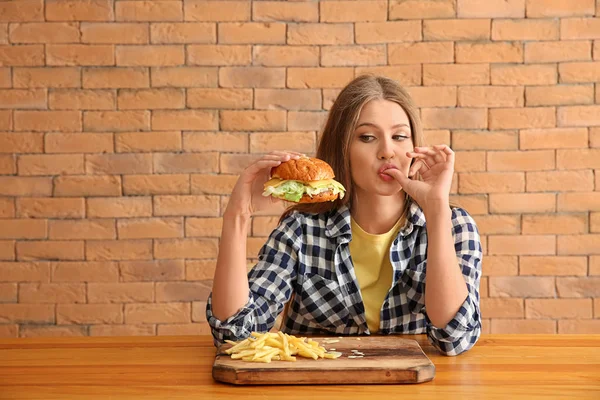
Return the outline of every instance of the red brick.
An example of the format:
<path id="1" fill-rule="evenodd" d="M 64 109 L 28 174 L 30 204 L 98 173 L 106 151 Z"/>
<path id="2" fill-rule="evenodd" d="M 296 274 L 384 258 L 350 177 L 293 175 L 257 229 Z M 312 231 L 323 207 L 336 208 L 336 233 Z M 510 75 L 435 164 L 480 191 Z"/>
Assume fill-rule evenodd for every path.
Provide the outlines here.
<path id="1" fill-rule="evenodd" d="M 55 323 L 55 305 L 35 304 L 3 304 L 0 308 L 0 320 L 20 324 L 28 323 L 43 324 L 51 324 Z"/>
<path id="2" fill-rule="evenodd" d="M 424 130 L 425 142 L 427 145 L 438 144 L 445 144 L 449 146 L 451 142 L 450 137 L 450 130 Z"/>
<path id="3" fill-rule="evenodd" d="M 86 170 L 87 174 L 104 175 L 135 174 L 152 173 L 152 154 L 111 154 L 109 155 L 86 155 Z"/>
<path id="4" fill-rule="evenodd" d="M 383 66 L 356 67 L 354 76 L 358 76 L 364 74 L 371 74 L 382 75 L 398 81 L 402 85 L 410 86 L 411 85 L 421 85 L 421 64 L 414 64 L 410 65 L 406 65 Z M 336 89 L 340 89 L 342 87 L 336 87 Z"/>
<path id="5" fill-rule="evenodd" d="M 115 2 L 116 21 L 135 21 L 139 22 L 150 21 L 183 21 L 183 11 L 181 2 L 175 1 L 162 1 L 121 1 Z"/>
<path id="6" fill-rule="evenodd" d="M 216 260 L 187 260 L 186 263 L 186 280 L 208 280 L 213 278 L 216 265 Z"/>
<path id="7" fill-rule="evenodd" d="M 47 155 L 22 155 L 17 159 L 19 175 L 75 175 L 84 173 L 84 160 L 83 155 L 79 154 L 69 155 Z"/>
<path id="8" fill-rule="evenodd" d="M 190 259 L 207 259 L 216 258 L 218 248 L 217 239 L 206 239 L 187 238 L 183 239 L 154 239 L 154 257 L 157 259 L 175 259 L 179 258 Z"/>
<path id="9" fill-rule="evenodd" d="M 552 212 L 556 211 L 556 195 L 553 193 L 509 193 L 505 194 L 501 193 L 490 194 L 490 211 L 493 213 L 535 213 Z"/>
<path id="10" fill-rule="evenodd" d="M 296 112 L 290 111 L 288 113 L 287 130 L 294 131 L 321 130 L 325 123 L 327 116 L 327 112 Z"/>
<path id="11" fill-rule="evenodd" d="M 110 21 L 114 20 L 113 6 L 113 2 L 109 0 L 90 0 L 86 1 L 72 0 L 45 0 L 45 13 L 47 21 Z"/>
<path id="12" fill-rule="evenodd" d="M 13 175 L 17 173 L 16 160 L 16 156 L 13 154 L 9 154 L 5 155 L 0 155 L 0 175 Z M 1 216 L 1 210 L 0 213 Z"/>
<path id="13" fill-rule="evenodd" d="M 48 239 L 116 239 L 115 220 L 104 220 L 86 219 L 84 220 L 53 220 L 49 221 Z"/>
<path id="14" fill-rule="evenodd" d="M 191 176 L 191 194 L 214 194 L 227 195 L 231 194 L 233 188 L 238 178 L 238 175 L 228 175 L 220 174 L 216 175 L 210 174 L 195 174 Z"/>
<path id="15" fill-rule="evenodd" d="M 509 276 L 514 276 L 518 275 L 519 267 L 518 256 L 495 256 L 491 255 L 485 257 L 485 261 L 482 265 L 483 271 L 483 275 L 492 277 L 493 276 L 500 276 L 504 277 Z"/>
<path id="16" fill-rule="evenodd" d="M 243 153 L 248 151 L 248 133 L 233 133 L 221 131 L 219 132 L 184 132 L 183 139 L 183 148 L 187 151 L 213 151 L 236 152 L 241 152 Z"/>
<path id="17" fill-rule="evenodd" d="M 590 106 L 567 106 L 558 108 L 558 126 L 596 126 L 600 125 L 600 105 Z"/>
<path id="18" fill-rule="evenodd" d="M 389 6 L 389 20 L 400 19 L 427 19 L 452 18 L 456 16 L 456 1 L 452 0 L 391 0 Z"/>
<path id="19" fill-rule="evenodd" d="M 13 109 L 17 108 L 20 109 L 43 109 L 47 108 L 46 91 L 38 89 L 29 90 L 25 89 L 10 89 L 6 90 L 0 90 L 0 108 Z"/>
<path id="20" fill-rule="evenodd" d="M 216 43 L 216 24 L 212 23 L 155 23 L 150 25 L 150 38 L 152 43 L 163 44 L 205 43 Z"/>
<path id="21" fill-rule="evenodd" d="M 561 39 L 600 39 L 600 20 L 597 18 L 562 18 L 560 21 Z"/>
<path id="22" fill-rule="evenodd" d="M 590 256 L 589 259 L 590 259 L 589 274 L 590 275 L 600 275 L 600 256 Z M 581 275 L 585 275 L 585 272 L 584 274 Z"/>
<path id="23" fill-rule="evenodd" d="M 588 83 L 600 81 L 600 62 L 570 62 L 566 63 L 560 63 L 559 65 L 560 83 Z"/>
<path id="24" fill-rule="evenodd" d="M 600 320 L 596 319 L 567 319 L 563 320 L 558 320 L 558 334 L 597 334 L 600 330 Z"/>
<path id="25" fill-rule="evenodd" d="M 558 81 L 557 69 L 555 65 L 545 64 L 525 65 L 491 64 L 491 81 L 492 85 L 545 85 L 556 84 Z"/>
<path id="26" fill-rule="evenodd" d="M 489 124 L 490 129 L 540 128 L 550 128 L 556 126 L 556 110 L 552 107 L 538 107 L 534 108 L 504 108 L 490 109 Z"/>
<path id="27" fill-rule="evenodd" d="M 126 219 L 117 221 L 117 226 L 119 239 L 134 239 L 157 238 L 167 238 L 184 237 L 183 223 L 183 218 L 147 218 L 145 219 Z"/>
<path id="28" fill-rule="evenodd" d="M 490 297 L 535 298 L 551 298 L 556 297 L 556 282 L 554 277 L 531 277 L 517 276 L 515 277 L 490 277 L 489 281 L 490 293 Z"/>
<path id="29" fill-rule="evenodd" d="M 111 45 L 67 44 L 50 44 L 46 46 L 46 63 L 50 66 L 106 66 L 115 64 L 115 48 Z"/>
<path id="30" fill-rule="evenodd" d="M 92 241 L 88 241 L 86 245 L 86 260 L 97 261 L 101 261 L 112 260 L 116 261 L 131 260 L 147 260 L 151 259 L 153 255 L 152 246 L 152 240 L 96 240 Z"/>
<path id="31" fill-rule="evenodd" d="M 287 86 L 290 88 L 339 88 L 343 87 L 354 78 L 354 74 L 352 68 L 288 68 L 287 73 Z"/>
<path id="32" fill-rule="evenodd" d="M 0 68 L 0 87 L 3 88 L 8 88 L 12 87 L 12 79 L 11 68 Z M 18 70 L 20 69 L 15 69 Z"/>
<path id="33" fill-rule="evenodd" d="M 390 65 L 398 64 L 433 63 L 446 63 L 454 61 L 454 46 L 453 42 L 414 42 L 412 43 L 396 43 L 388 45 L 388 61 Z"/>
<path id="34" fill-rule="evenodd" d="M 47 220 L 23 219 L 2 219 L 3 229 L 0 233 L 0 239 L 43 239 L 47 237 Z"/>
<path id="35" fill-rule="evenodd" d="M 562 211 L 575 212 L 579 211 L 583 212 L 592 211 L 600 211 L 600 192 L 574 192 L 570 193 L 559 193 L 558 198 L 558 211 Z"/>
<path id="36" fill-rule="evenodd" d="M 252 89 L 240 89 L 218 88 L 195 88 L 187 90 L 187 107 L 194 108 L 206 108 L 215 109 L 213 108 L 223 109 L 252 108 L 253 98 L 253 93 Z"/>
<path id="37" fill-rule="evenodd" d="M 183 301 L 181 302 L 200 301 L 206 301 L 211 290 L 211 287 L 205 283 L 201 282 L 156 282 L 156 301 L 160 302 Z"/>
<path id="38" fill-rule="evenodd" d="M 208 323 L 193 323 L 189 324 L 162 324 L 158 325 L 157 330 L 157 336 L 161 336 L 164 335 L 168 336 L 177 335 L 210 335 L 211 330 Z"/>
<path id="39" fill-rule="evenodd" d="M 148 44 L 149 40 L 148 25 L 139 23 L 84 23 L 81 23 L 81 42 L 85 43 L 104 44 Z"/>
<path id="40" fill-rule="evenodd" d="M 20 153 L 42 153 L 44 144 L 43 141 L 43 133 L 27 133 L 21 132 L 17 133 L 11 132 L 0 132 L 0 153 L 7 153 L 11 154 Z"/>
<path id="41" fill-rule="evenodd" d="M 481 315 L 488 318 L 524 318 L 525 310 L 523 299 L 503 298 L 481 298 Z"/>
<path id="42" fill-rule="evenodd" d="M 387 21 L 385 22 L 357 22 L 355 25 L 355 39 L 357 44 L 382 44 L 403 42 L 418 41 L 422 40 L 421 27 L 421 21 Z M 448 38 L 447 40 L 453 40 Z"/>
<path id="43" fill-rule="evenodd" d="M 293 66 L 297 67 L 306 66 L 319 66 L 319 48 L 311 46 L 279 46 L 257 45 L 253 47 L 253 65 L 274 67 Z"/>
<path id="44" fill-rule="evenodd" d="M 406 88 L 418 107 L 456 107 L 456 87 L 452 86 L 415 86 Z"/>
<path id="45" fill-rule="evenodd" d="M 272 109 L 279 110 L 283 109 L 290 110 L 320 110 L 322 101 L 321 98 L 321 91 L 316 89 L 304 90 L 274 89 L 255 89 L 255 93 L 254 108 L 258 110 L 265 109 Z"/>
<path id="46" fill-rule="evenodd" d="M 248 21 L 251 17 L 251 2 L 245 1 L 221 1 L 207 0 L 198 1 L 194 0 L 184 1 L 184 13 L 186 21 L 212 21 L 216 22 L 231 21 Z"/>
<path id="47" fill-rule="evenodd" d="M 556 326 L 557 322 L 553 320 L 534 320 L 512 319 L 493 319 L 491 322 L 491 333 L 496 334 L 554 334 L 558 332 Z"/>
<path id="48" fill-rule="evenodd" d="M 13 68 L 13 82 L 15 88 L 76 88 L 81 87 L 81 72 L 80 68 L 68 67 L 46 67 L 44 68 Z"/>
<path id="49" fill-rule="evenodd" d="M 222 229 L 222 218 L 186 218 L 185 229 L 185 237 L 220 237 Z"/>
<path id="50" fill-rule="evenodd" d="M 523 62 L 523 44 L 516 42 L 509 42 L 495 43 L 456 43 L 456 54 L 455 59 L 457 63 L 518 63 Z"/>
<path id="51" fill-rule="evenodd" d="M 546 19 L 548 20 L 530 19 L 494 19 L 492 22 L 492 40 L 498 41 L 503 40 L 558 40 L 560 27 L 558 20 Z"/>
<path id="52" fill-rule="evenodd" d="M 51 196 L 52 192 L 52 177 L 4 177 L 0 176 L 0 195 L 5 196 Z"/>
<path id="53" fill-rule="evenodd" d="M 260 111 L 234 111 L 224 110 L 220 112 L 220 128 L 224 130 L 237 131 L 241 130 L 248 131 L 281 131 L 286 129 L 286 112 L 278 110 Z"/>
<path id="54" fill-rule="evenodd" d="M 572 318 L 592 318 L 592 299 L 525 299 L 526 313 L 526 317 L 532 319 L 549 319 Z"/>
<path id="55" fill-rule="evenodd" d="M 219 211 L 218 196 L 154 196 L 154 216 L 217 216 Z"/>
<path id="56" fill-rule="evenodd" d="M 85 215 L 85 206 L 83 198 L 60 198 L 56 197 L 50 198 L 32 198 L 22 197 L 17 199 L 17 216 L 21 218 L 83 218 Z"/>
<path id="57" fill-rule="evenodd" d="M 154 299 L 154 284 L 150 282 L 148 283 L 89 283 L 87 286 L 89 303 L 125 303 L 148 302 L 152 302 Z"/>
<path id="58" fill-rule="evenodd" d="M 18 283 L 0 283 L 0 303 L 17 303 L 17 299 L 18 297 L 17 293 Z"/>
<path id="59" fill-rule="evenodd" d="M 152 215 L 152 197 L 106 197 L 104 198 L 87 198 L 87 217 L 98 218 L 121 218 L 144 217 L 148 217 Z"/>
<path id="60" fill-rule="evenodd" d="M 192 65 L 215 66 L 225 66 L 246 65 L 250 65 L 252 61 L 252 50 L 250 45 L 213 45 L 208 44 L 204 45 L 187 45 L 187 64 Z"/>
<path id="61" fill-rule="evenodd" d="M 0 276 L 0 282 L 44 282 L 46 283 L 50 281 L 50 265 L 46 262 L 0 262 L 0 268 L 3 272 Z"/>
<path id="62" fill-rule="evenodd" d="M 464 86 L 458 88 L 458 102 L 459 106 L 464 107 L 523 107 L 525 98 L 524 93 L 524 88 L 517 86 Z"/>
<path id="63" fill-rule="evenodd" d="M 184 260 L 166 260 L 164 261 L 155 260 L 151 261 L 127 261 L 119 263 L 121 279 L 124 282 L 149 281 L 149 282 L 160 281 L 173 281 L 185 279 L 185 269 Z"/>
<path id="64" fill-rule="evenodd" d="M 596 233 L 600 233 L 600 213 L 591 213 L 590 216 L 590 232 Z"/>
<path id="65" fill-rule="evenodd" d="M 487 163 L 487 171 L 526 171 L 549 170 L 555 168 L 555 153 L 551 150 L 533 150 L 528 152 L 519 151 L 511 152 L 507 151 L 497 152 L 488 152 Z"/>
<path id="66" fill-rule="evenodd" d="M 550 149 L 571 148 L 578 148 L 587 147 L 588 139 L 588 133 L 586 128 L 557 128 L 555 129 L 528 129 L 520 131 L 520 148 L 524 150 L 531 149 L 546 148 Z"/>
<path id="67" fill-rule="evenodd" d="M 532 63 L 563 62 L 566 61 L 586 61 L 592 59 L 592 45 L 590 41 L 579 41 L 569 40 L 571 41 L 539 42 L 533 42 L 525 43 L 525 63 Z"/>
<path id="68" fill-rule="evenodd" d="M 169 88 L 163 89 L 150 89 L 132 90 L 124 89 L 119 91 L 118 96 L 118 108 L 122 110 L 166 109 L 176 109 L 185 107 L 185 94 L 183 89 Z"/>
<path id="69" fill-rule="evenodd" d="M 9 35 L 11 43 L 75 43 L 79 42 L 80 36 L 78 26 L 74 23 L 16 23 L 9 26 Z"/>
<path id="70" fill-rule="evenodd" d="M 480 233 L 485 235 L 490 234 L 503 234 L 514 233 L 512 234 L 520 233 L 520 219 L 521 218 L 509 215 L 485 215 L 476 217 L 477 226 Z"/>
<path id="71" fill-rule="evenodd" d="M 556 241 L 555 236 L 547 235 L 498 235 L 488 236 L 488 252 L 493 255 L 497 254 L 502 255 L 542 255 L 555 254 L 556 250 Z"/>
<path id="72" fill-rule="evenodd" d="M 125 304 L 125 323 L 128 324 L 170 323 L 186 323 L 191 321 L 191 307 L 189 303 L 174 302 L 174 303 L 140 304 Z"/>
<path id="73" fill-rule="evenodd" d="M 48 240 L 40 241 L 32 241 L 17 242 L 16 247 L 17 260 L 84 260 L 84 242 L 71 240 L 67 241 L 52 241 Z"/>
<path id="74" fill-rule="evenodd" d="M 319 4 L 314 2 L 288 2 L 268 1 L 252 2 L 252 19 L 256 21 L 278 21 L 301 22 L 318 22 L 319 18 Z"/>
<path id="75" fill-rule="evenodd" d="M 23 21 L 44 21 L 44 2 L 37 0 L 22 0 L 20 1 L 12 1 L 0 3 L 0 21 L 14 22 Z"/>
<path id="76" fill-rule="evenodd" d="M 17 243 L 13 240 L 6 240 L 4 241 L 0 240 L 0 260 L 16 260 L 15 243 Z"/>
<path id="77" fill-rule="evenodd" d="M 596 254 L 600 254 L 600 234 L 586 234 L 582 235 L 562 235 L 557 237 L 558 249 L 558 254 L 565 255 L 575 255 Z"/>
<path id="78" fill-rule="evenodd" d="M 476 152 L 472 151 L 464 152 L 460 151 L 455 153 L 456 157 L 455 167 L 455 171 L 459 173 L 462 172 L 466 172 L 485 171 L 486 167 L 486 152 Z"/>
<path id="79" fill-rule="evenodd" d="M 423 35 L 425 40 L 490 40 L 490 27 L 491 21 L 488 19 L 453 19 L 441 20 L 423 20 Z M 419 40 L 420 38 L 415 39 Z"/>
<path id="80" fill-rule="evenodd" d="M 181 150 L 181 133 L 177 131 L 178 132 L 147 132 L 119 133 L 115 134 L 115 143 L 117 152 L 134 152 L 167 151 L 176 151 Z"/>
<path id="81" fill-rule="evenodd" d="M 598 167 L 600 163 L 598 158 L 600 155 L 600 149 L 574 149 L 560 150 L 557 150 L 557 168 L 562 169 L 594 168 Z"/>
<path id="82" fill-rule="evenodd" d="M 525 0 L 458 0 L 457 9 L 457 17 L 462 18 L 468 17 L 475 18 L 489 17 L 498 18 L 523 18 L 525 15 Z"/>
<path id="83" fill-rule="evenodd" d="M 282 23 L 270 22 L 265 23 L 259 22 L 249 22 L 245 23 L 219 23 L 218 36 L 218 42 L 221 44 L 285 44 L 286 40 L 286 24 Z"/>
<path id="84" fill-rule="evenodd" d="M 85 130 L 94 132 L 113 131 L 144 130 L 150 130 L 150 111 L 84 111 L 83 125 Z"/>
<path id="85" fill-rule="evenodd" d="M 185 53 L 183 45 L 150 45 L 146 46 L 126 45 L 116 47 L 116 65 L 129 67 L 136 66 L 152 67 L 165 66 L 176 66 L 185 64 Z"/>
<path id="86" fill-rule="evenodd" d="M 585 257 L 551 256 L 520 256 L 520 275 L 558 276 L 569 275 L 576 275 L 583 276 L 587 275 L 587 258 Z"/>
<path id="87" fill-rule="evenodd" d="M 109 88 L 142 88 L 150 86 L 150 75 L 147 68 L 84 68 L 82 74 L 82 87 L 94 89 Z"/>
<path id="88" fill-rule="evenodd" d="M 123 193 L 126 195 L 144 195 L 167 194 L 190 194 L 190 180 L 188 175 L 183 175 L 161 174 L 159 175 L 128 175 L 123 177 Z"/>
<path id="89" fill-rule="evenodd" d="M 147 324 L 133 325 L 127 324 L 129 325 L 93 325 L 89 326 L 89 336 L 104 336 L 102 337 L 111 336 L 155 336 L 156 325 L 152 324 Z"/>
<path id="90" fill-rule="evenodd" d="M 586 170 L 579 170 L 575 171 L 559 171 L 537 172 L 532 172 L 527 174 L 527 180 L 526 191 L 531 192 L 558 191 L 556 192 L 581 191 L 592 191 L 594 187 L 594 175 L 592 171 Z"/>
<path id="91" fill-rule="evenodd" d="M 387 64 L 387 58 L 386 50 L 384 45 L 359 45 L 355 46 L 326 46 L 321 49 L 321 65 L 326 67 L 337 66 L 360 66 L 383 65 Z"/>
<path id="92" fill-rule="evenodd" d="M 166 111 L 158 110 L 152 112 L 152 129 L 157 130 L 217 130 L 218 128 L 217 112 L 215 111 L 192 110 L 172 111 Z"/>
<path id="93" fill-rule="evenodd" d="M 348 23 L 327 24 L 323 23 L 305 23 L 301 24 L 289 24 L 287 32 L 287 45 L 340 45 L 353 43 L 353 25 Z"/>
<path id="94" fill-rule="evenodd" d="M 158 153 L 154 155 L 154 172 L 163 173 L 182 173 L 205 172 L 217 172 L 218 166 L 218 154 L 214 152 L 208 152 L 206 153 Z"/>
<path id="95" fill-rule="evenodd" d="M 594 0 L 571 0 L 570 2 L 566 3 L 559 0 L 527 0 L 527 17 L 531 18 L 550 17 L 569 17 L 579 15 L 594 15 L 595 9 Z"/>
<path id="96" fill-rule="evenodd" d="M 460 195 L 450 194 L 450 201 L 454 204 L 456 204 L 461 207 L 468 211 L 472 215 L 484 215 L 488 214 L 488 200 L 486 195 Z"/>
<path id="97" fill-rule="evenodd" d="M 589 136 L 589 143 L 590 147 L 595 148 L 600 147 L 600 128 L 590 128 L 589 131 L 590 131 Z"/>
<path id="98" fill-rule="evenodd" d="M 109 133 L 76 133 L 72 134 L 56 133 L 47 133 L 45 136 L 45 149 L 46 153 L 113 153 L 113 134 Z"/>
<path id="99" fill-rule="evenodd" d="M 77 111 L 23 111 L 15 110 L 14 115 L 15 131 L 43 131 L 41 132 L 56 131 L 73 132 L 82 130 L 82 123 L 81 112 Z"/>
<path id="100" fill-rule="evenodd" d="M 600 297 L 600 277 L 561 277 L 556 279 L 556 286 L 559 297 L 570 298 L 580 298 L 589 297 L 596 298 Z"/>
<path id="101" fill-rule="evenodd" d="M 50 109 L 65 110 L 114 110 L 116 107 L 116 96 L 115 92 L 107 90 L 53 90 L 48 93 L 48 104 Z"/>
<path id="102" fill-rule="evenodd" d="M 583 104 L 590 104 L 594 103 L 594 88 L 590 85 L 561 85 L 559 86 L 543 86 L 527 87 L 526 92 L 527 106 L 560 105 Z"/>
<path id="103" fill-rule="evenodd" d="M 72 304 L 58 304 L 56 309 L 57 321 L 58 324 L 63 324 L 67 323 L 76 324 L 119 324 L 123 323 L 123 316 L 122 305 L 114 304 L 82 304 L 78 305 Z"/>
<path id="104" fill-rule="evenodd" d="M 222 67 L 219 72 L 219 82 L 222 87 L 245 88 L 249 87 L 256 88 L 264 87 L 265 88 L 281 88 L 285 87 L 285 68 L 253 67 Z"/>
<path id="105" fill-rule="evenodd" d="M 487 113 L 485 109 L 471 108 L 425 108 L 421 110 L 421 116 L 425 129 L 438 129 L 442 128 L 457 129 L 476 129 L 487 128 L 488 122 Z"/>
<path id="106" fill-rule="evenodd" d="M 86 285 L 82 283 L 71 283 L 67 284 L 63 283 L 35 283 L 31 284 L 22 282 L 19 286 L 19 303 L 86 303 Z"/>
<path id="107" fill-rule="evenodd" d="M 320 22 L 354 22 L 377 21 L 385 21 L 387 18 L 387 2 L 384 0 L 342 0 L 340 1 L 320 3 Z"/>
<path id="108" fill-rule="evenodd" d="M 423 64 L 423 84 L 427 86 L 436 85 L 440 86 L 447 85 L 486 85 L 490 83 L 490 66 L 486 64 Z"/>
<path id="109" fill-rule="evenodd" d="M 44 65 L 44 45 L 38 44 L 25 44 L 27 45 L 15 46 L 0 45 L 0 65 L 4 67 L 21 67 L 40 66 Z"/>
<path id="110" fill-rule="evenodd" d="M 91 196 L 121 196 L 121 176 L 108 176 L 60 176 L 54 178 L 54 196 L 68 197 Z"/>
<path id="111" fill-rule="evenodd" d="M 218 86 L 218 72 L 217 68 L 194 67 L 162 67 L 157 68 L 152 68 L 152 87 L 214 87 Z"/>
<path id="112" fill-rule="evenodd" d="M 476 193 L 501 193 L 522 192 L 525 187 L 524 173 L 512 172 L 479 172 L 477 173 L 464 173 L 460 175 L 459 184 L 459 193 L 465 193 L 469 194 Z"/>
<path id="113" fill-rule="evenodd" d="M 280 133 L 254 133 L 250 135 L 250 153 L 266 153 L 277 150 L 293 149 L 296 151 L 304 153 L 311 153 L 315 151 L 316 147 L 316 135 L 312 132 L 284 132 Z"/>
<path id="114" fill-rule="evenodd" d="M 13 128 L 13 112 L 12 110 L 8 110 L 4 111 L 0 110 L 0 130 L 12 130 Z"/>

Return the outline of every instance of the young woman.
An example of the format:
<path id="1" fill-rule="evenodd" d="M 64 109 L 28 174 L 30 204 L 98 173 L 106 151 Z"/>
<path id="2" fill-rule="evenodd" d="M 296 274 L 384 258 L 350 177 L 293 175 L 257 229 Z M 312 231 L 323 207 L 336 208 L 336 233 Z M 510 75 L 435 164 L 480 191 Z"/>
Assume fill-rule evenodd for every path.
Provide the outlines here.
<path id="1" fill-rule="evenodd" d="M 344 197 L 333 202 L 297 205 L 286 212 L 259 253 L 259 262 L 246 274 L 246 241 L 251 215 L 272 206 L 276 199 L 262 196 L 263 185 L 269 178 L 270 168 L 301 154 L 290 152 L 273 152 L 250 165 L 241 175 L 233 190 L 223 218 L 223 227 L 212 293 L 207 303 L 207 318 L 216 342 L 246 338 L 252 331 L 265 332 L 272 328 L 277 316 L 286 308 L 281 329 L 286 333 L 323 335 L 414 334 L 427 333 L 430 342 L 445 355 L 457 355 L 472 347 L 480 336 L 479 286 L 482 252 L 476 224 L 465 210 L 450 205 L 449 196 L 454 168 L 454 153 L 447 145 L 425 146 L 417 108 L 405 90 L 391 79 L 369 75 L 356 78 L 343 89 L 330 110 L 316 156 L 332 165 L 337 180 L 348 190 Z"/>

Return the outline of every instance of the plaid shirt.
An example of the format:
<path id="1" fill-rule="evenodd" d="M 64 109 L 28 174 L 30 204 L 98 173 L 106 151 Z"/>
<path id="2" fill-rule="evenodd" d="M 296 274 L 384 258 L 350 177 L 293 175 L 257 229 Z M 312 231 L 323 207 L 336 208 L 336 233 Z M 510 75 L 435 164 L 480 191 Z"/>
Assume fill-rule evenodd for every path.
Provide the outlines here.
<path id="1" fill-rule="evenodd" d="M 212 293 L 208 300 L 206 313 L 216 344 L 226 339 L 237 340 L 248 337 L 252 331 L 264 332 L 270 330 L 287 302 L 292 300 L 281 330 L 289 334 L 340 335 L 367 335 L 371 333 L 368 328 L 364 308 L 349 249 L 351 239 L 350 214 L 347 206 L 327 213 L 313 215 L 296 212 L 286 217 L 272 233 L 259 253 L 259 261 L 249 273 L 249 296 L 247 304 L 225 321 L 219 320 L 212 315 Z M 391 261 L 394 271 L 392 287 L 382 305 L 379 334 L 426 334 L 430 342 L 445 355 L 457 355 L 471 348 L 479 338 L 481 327 L 478 292 L 481 273 L 482 248 L 475 222 L 467 212 L 460 208 L 452 208 L 453 234 L 457 259 L 468 288 L 468 296 L 453 319 L 443 329 L 433 326 L 425 310 L 425 281 L 427 262 L 427 235 L 424 214 L 416 202 L 411 201 L 407 221 L 392 244 L 390 250 Z"/>

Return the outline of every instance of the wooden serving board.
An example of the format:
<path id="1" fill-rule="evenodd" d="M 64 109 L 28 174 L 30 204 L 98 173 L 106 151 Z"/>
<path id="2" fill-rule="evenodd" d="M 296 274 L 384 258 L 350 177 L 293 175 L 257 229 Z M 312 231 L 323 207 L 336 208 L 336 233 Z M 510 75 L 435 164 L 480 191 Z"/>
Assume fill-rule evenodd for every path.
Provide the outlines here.
<path id="1" fill-rule="evenodd" d="M 273 361 L 269 363 L 248 362 L 232 358 L 223 351 L 232 346 L 228 344 L 220 346 L 212 369 L 213 378 L 218 381 L 240 385 L 287 384 L 293 385 L 310 384 L 383 384 L 420 383 L 432 380 L 435 374 L 435 367 L 415 340 L 401 338 L 397 336 L 374 336 L 372 337 L 330 337 L 311 337 L 328 350 L 335 349 L 335 351 L 342 352 L 342 356 L 336 359 L 321 359 L 315 360 L 297 356 L 297 362 L 281 361 Z M 347 358 L 354 354 L 351 350 L 357 350 L 365 355 L 361 358 Z M 332 340 L 340 340 L 336 343 L 322 343 Z"/>

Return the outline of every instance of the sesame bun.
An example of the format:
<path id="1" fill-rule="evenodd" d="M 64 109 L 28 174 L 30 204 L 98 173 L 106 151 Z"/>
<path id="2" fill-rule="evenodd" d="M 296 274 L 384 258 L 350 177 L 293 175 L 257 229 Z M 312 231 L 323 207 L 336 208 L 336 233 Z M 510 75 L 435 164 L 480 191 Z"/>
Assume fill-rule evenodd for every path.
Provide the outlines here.
<path id="1" fill-rule="evenodd" d="M 330 179 L 334 179 L 334 173 L 330 165 L 320 159 L 308 157 L 304 157 L 299 159 L 292 159 L 279 165 L 271 170 L 271 177 L 287 180 L 308 181 L 316 181 Z"/>

